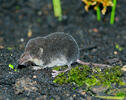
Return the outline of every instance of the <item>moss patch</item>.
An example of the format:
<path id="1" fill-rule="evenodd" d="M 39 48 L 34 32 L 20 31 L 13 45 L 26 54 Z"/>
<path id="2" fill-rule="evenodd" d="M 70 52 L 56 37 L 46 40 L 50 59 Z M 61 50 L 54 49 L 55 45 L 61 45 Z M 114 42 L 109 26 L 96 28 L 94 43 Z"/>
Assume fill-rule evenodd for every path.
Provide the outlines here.
<path id="1" fill-rule="evenodd" d="M 110 88 L 113 86 L 122 86 L 126 85 L 126 82 L 125 84 L 122 80 L 123 72 L 122 73 L 121 68 L 120 66 L 116 66 L 109 68 L 107 68 L 103 70 L 99 69 L 101 68 L 96 67 L 92 68 L 86 65 L 79 65 L 81 66 L 76 66 L 76 67 L 71 69 L 67 74 L 62 73 L 57 76 L 54 80 L 53 82 L 59 84 L 69 84 L 67 83 L 71 84 L 73 83 L 77 85 L 78 86 L 86 85 L 89 88 L 94 86 L 98 86 L 100 85 Z"/>
<path id="2" fill-rule="evenodd" d="M 117 88 L 115 89 L 110 89 L 107 93 L 108 95 L 112 95 L 122 97 L 126 97 L 126 88 L 118 88 L 120 89 Z"/>

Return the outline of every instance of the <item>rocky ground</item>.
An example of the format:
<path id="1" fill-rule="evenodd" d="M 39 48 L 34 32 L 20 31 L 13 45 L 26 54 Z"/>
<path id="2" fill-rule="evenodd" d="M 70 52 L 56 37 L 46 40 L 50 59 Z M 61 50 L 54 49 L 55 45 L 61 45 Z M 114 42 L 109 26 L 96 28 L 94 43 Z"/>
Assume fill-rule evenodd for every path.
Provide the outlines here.
<path id="1" fill-rule="evenodd" d="M 104 17 L 102 15 L 102 19 L 99 23 L 96 19 L 96 12 L 92 9 L 87 13 L 84 9 L 84 5 L 81 1 L 75 0 L 66 0 L 62 1 L 63 19 L 60 23 L 54 16 L 53 13 L 53 9 L 51 0 L 7 0 L 5 1 L 0 1 L 0 100 L 85 100 L 102 100 L 91 96 L 90 91 L 86 93 L 83 91 L 85 87 L 78 88 L 74 90 L 72 85 L 67 84 L 65 85 L 60 85 L 53 83 L 53 79 L 51 76 L 51 69 L 46 69 L 35 71 L 30 68 L 23 68 L 19 70 L 19 72 L 14 71 L 7 66 L 11 64 L 17 67 L 18 65 L 17 61 L 24 49 L 25 45 L 29 39 L 38 36 L 44 36 L 53 32 L 60 31 L 70 33 L 76 40 L 81 48 L 85 48 L 81 53 L 81 60 L 88 62 L 103 63 L 111 65 L 119 65 L 121 66 L 126 64 L 126 22 L 125 18 L 126 14 L 126 7 L 125 5 L 126 1 L 118 1 L 117 3 L 116 16 L 116 20 L 114 25 L 109 25 L 110 13 L 110 8 Z M 119 45 L 123 49 L 120 50 L 115 46 Z"/>

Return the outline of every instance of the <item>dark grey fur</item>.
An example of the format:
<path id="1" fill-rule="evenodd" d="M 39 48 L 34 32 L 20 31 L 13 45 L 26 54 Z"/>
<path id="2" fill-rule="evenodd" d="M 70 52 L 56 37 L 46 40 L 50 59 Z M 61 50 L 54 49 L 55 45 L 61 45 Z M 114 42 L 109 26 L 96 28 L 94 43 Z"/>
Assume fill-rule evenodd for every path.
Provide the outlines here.
<path id="1" fill-rule="evenodd" d="M 70 35 L 66 33 L 62 32 L 54 32 L 56 33 L 52 33 L 47 36 L 43 37 L 37 37 L 30 40 L 29 40 L 27 44 L 24 52 L 19 60 L 19 64 L 24 64 L 23 62 L 27 63 L 26 62 L 28 61 L 29 57 L 25 57 L 25 56 L 29 56 L 34 59 L 35 58 L 39 59 L 37 60 L 41 60 L 43 61 L 43 65 L 42 65 L 43 67 L 47 65 L 53 61 L 50 60 L 55 59 L 59 58 L 60 60 L 61 55 L 65 55 L 63 56 L 65 57 L 67 61 L 68 62 L 63 65 L 68 65 L 68 66 L 72 64 L 72 63 L 77 61 L 78 58 L 79 60 L 80 53 L 78 45 L 74 38 Z M 40 47 L 41 48 L 43 48 L 43 52 L 41 53 Z"/>

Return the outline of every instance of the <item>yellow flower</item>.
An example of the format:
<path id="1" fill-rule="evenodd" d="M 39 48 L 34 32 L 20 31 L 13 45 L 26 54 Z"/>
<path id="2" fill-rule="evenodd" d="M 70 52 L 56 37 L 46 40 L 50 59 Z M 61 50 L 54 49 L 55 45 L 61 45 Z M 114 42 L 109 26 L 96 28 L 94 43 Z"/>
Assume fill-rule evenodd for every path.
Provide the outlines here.
<path id="1" fill-rule="evenodd" d="M 83 0 L 81 1 L 85 3 L 85 9 L 87 12 L 90 6 L 94 6 L 94 10 L 96 10 L 99 5 L 102 5 L 103 7 L 102 12 L 101 10 L 102 14 L 105 14 L 108 6 L 113 6 L 113 4 L 112 0 Z"/>

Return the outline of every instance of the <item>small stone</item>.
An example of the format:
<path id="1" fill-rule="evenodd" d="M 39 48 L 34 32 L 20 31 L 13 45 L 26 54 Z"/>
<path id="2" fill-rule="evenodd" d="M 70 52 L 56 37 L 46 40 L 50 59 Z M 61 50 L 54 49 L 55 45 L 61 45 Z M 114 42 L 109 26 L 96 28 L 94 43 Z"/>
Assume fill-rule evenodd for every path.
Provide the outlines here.
<path id="1" fill-rule="evenodd" d="M 80 91 L 79 89 L 79 93 L 82 95 L 85 95 L 87 93 L 85 91 L 81 89 Z"/>
<path id="2" fill-rule="evenodd" d="M 90 29 L 87 31 L 90 33 L 93 31 Z"/>
<path id="3" fill-rule="evenodd" d="M 38 11 L 38 15 L 41 16 L 42 15 L 42 11 Z"/>
<path id="4" fill-rule="evenodd" d="M 76 94 L 73 94 L 73 97 L 76 97 Z"/>
<path id="5" fill-rule="evenodd" d="M 19 40 L 22 42 L 24 42 L 24 39 L 22 38 Z"/>
<path id="6" fill-rule="evenodd" d="M 119 22 L 119 17 L 115 17 L 115 21 L 118 22 Z"/>
<path id="7" fill-rule="evenodd" d="M 124 65 L 121 69 L 122 71 L 126 71 L 126 65 Z"/>
<path id="8" fill-rule="evenodd" d="M 96 28 L 91 29 L 94 30 L 92 31 L 97 33 L 99 30 Z"/>
<path id="9" fill-rule="evenodd" d="M 34 74 L 33 78 L 37 78 L 36 74 L 35 76 Z"/>
<path id="10" fill-rule="evenodd" d="M 119 53 L 116 51 L 114 51 L 114 54 L 117 55 Z"/>

